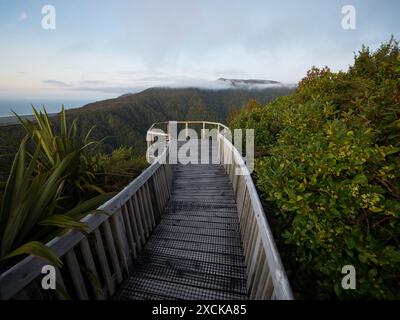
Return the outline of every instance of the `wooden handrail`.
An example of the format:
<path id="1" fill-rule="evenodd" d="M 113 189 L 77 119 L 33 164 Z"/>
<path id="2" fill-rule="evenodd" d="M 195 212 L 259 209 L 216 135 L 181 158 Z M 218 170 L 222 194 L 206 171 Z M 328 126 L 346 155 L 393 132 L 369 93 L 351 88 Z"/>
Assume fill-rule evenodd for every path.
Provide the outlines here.
<path id="1" fill-rule="evenodd" d="M 171 123 L 190 125 L 191 124 L 203 124 L 204 129 L 205 125 L 210 125 L 217 126 L 219 132 L 221 127 L 222 128 L 226 130 L 230 129 L 225 125 L 221 123 L 217 122 L 203 121 L 191 120 L 189 121 L 175 121 L 157 122 L 152 124 L 152 125 L 147 132 L 147 134 L 151 134 L 163 136 L 168 136 L 169 134 L 170 133 L 166 133 L 154 132 L 153 129 L 160 125 L 167 125 L 167 126 Z"/>
<path id="2" fill-rule="evenodd" d="M 98 213 L 91 213 L 81 220 L 88 226 L 88 236 L 76 231 L 69 231 L 45 244 L 50 248 L 66 263 L 62 270 L 57 270 L 57 285 L 63 287 L 61 291 L 79 299 L 104 299 L 114 294 L 118 284 L 132 272 L 132 262 L 142 249 L 161 217 L 161 213 L 169 200 L 172 188 L 173 172 L 168 162 L 155 161 L 146 170 L 115 196 L 98 208 Z M 207 126 L 216 126 L 218 130 L 218 147 L 219 157 L 232 183 L 237 203 L 241 237 L 243 244 L 248 275 L 247 286 L 249 297 L 255 299 L 294 299 L 264 211 L 253 182 L 242 157 L 226 136 L 229 128 L 217 122 L 199 121 L 176 121 L 177 124 L 185 124 L 186 129 L 191 124 L 202 124 L 203 130 Z M 0 275 L 0 299 L 23 298 L 31 298 L 38 299 L 43 292 L 38 285 L 42 267 L 48 263 L 33 256 L 28 256 Z M 86 270 L 97 279 L 99 283 L 92 283 L 89 279 L 84 280 L 84 275 L 78 262 L 80 259 Z M 147 133 L 156 136 L 164 133 L 154 131 L 156 126 L 170 122 L 154 123 Z M 167 158 L 169 153 L 169 143 L 166 148 L 159 159 Z M 66 297 L 58 290 L 56 293 L 58 300 Z M 239 167 L 245 175 L 238 175 L 235 171 Z M 68 275 L 68 281 L 63 282 L 63 276 Z"/>
<path id="3" fill-rule="evenodd" d="M 65 258 L 67 267 L 74 284 L 74 290 L 78 298 L 85 299 L 89 297 L 87 293 L 88 288 L 82 288 L 82 274 L 75 262 L 76 258 L 75 250 L 80 243 L 80 248 L 86 267 L 95 274 L 102 273 L 104 281 L 101 294 L 96 294 L 98 299 L 103 299 L 113 294 L 117 283 L 122 282 L 121 273 L 127 274 L 131 273 L 132 257 L 137 255 L 138 248 L 146 242 L 170 196 L 167 190 L 171 190 L 172 176 L 172 171 L 168 164 L 161 164 L 155 161 L 141 174 L 120 192 L 97 209 L 96 213 L 89 214 L 81 220 L 87 225 L 88 232 L 94 240 L 91 247 L 88 245 L 87 238 L 83 233 L 71 230 L 60 236 L 53 239 L 46 244 L 60 258 Z M 48 263 L 34 256 L 30 255 L 22 260 L 0 275 L 0 299 L 11 299 L 27 286 L 31 285 L 41 273 L 42 267 Z M 101 270 L 97 270 L 93 261 L 94 257 L 98 261 Z M 63 283 L 61 273 L 58 273 L 57 281 Z M 112 264 L 115 273 L 111 274 L 109 260 Z M 167 157 L 169 146 L 163 151 L 163 155 Z M 68 292 L 70 288 L 63 288 Z"/>
<path id="4" fill-rule="evenodd" d="M 251 299 L 267 299 L 292 300 L 293 296 L 285 271 L 264 211 L 262 205 L 248 169 L 240 153 L 224 135 L 219 134 L 218 138 L 220 142 L 219 147 L 220 160 L 224 166 L 234 188 L 239 214 L 239 218 L 242 238 L 248 271 L 248 281 L 247 286 L 249 293 Z M 236 174 L 235 169 L 242 171 L 240 175 Z M 269 281 L 273 281 L 271 288 Z M 227 162 L 223 160 L 229 158 Z"/>
<path id="5" fill-rule="evenodd" d="M 236 200 L 238 206 L 241 235 L 245 252 L 248 275 L 248 281 L 247 286 L 250 298 L 257 299 L 268 299 L 293 300 L 293 294 L 270 228 L 265 213 L 249 171 L 244 161 L 242 156 L 226 136 L 226 133 L 230 132 L 229 128 L 221 123 L 204 121 L 174 121 L 178 124 L 185 124 L 186 130 L 189 124 L 203 124 L 203 130 L 206 124 L 217 126 L 218 130 L 219 160 L 224 166 L 233 186 L 235 192 Z M 157 126 L 162 124 L 167 125 L 171 122 L 160 122 L 152 125 L 147 133 L 156 136 L 162 134 L 152 130 Z M 234 171 L 238 168 L 243 172 L 239 175 Z M 219 128 L 223 128 L 222 132 Z"/>

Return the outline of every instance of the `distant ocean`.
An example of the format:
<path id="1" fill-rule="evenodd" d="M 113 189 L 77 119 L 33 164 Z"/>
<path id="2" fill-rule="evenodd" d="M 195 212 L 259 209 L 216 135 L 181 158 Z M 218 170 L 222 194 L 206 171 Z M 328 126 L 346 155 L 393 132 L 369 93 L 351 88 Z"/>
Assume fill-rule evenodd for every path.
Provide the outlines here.
<path id="1" fill-rule="evenodd" d="M 64 100 L 58 99 L 2 99 L 0 98 L 0 117 L 7 117 L 13 115 L 11 110 L 15 112 L 20 115 L 32 115 L 32 110 L 31 105 L 34 105 L 38 110 L 43 105 L 44 105 L 48 113 L 55 113 L 60 111 L 63 104 L 66 109 L 80 107 L 96 100 L 86 100 L 66 99 Z"/>

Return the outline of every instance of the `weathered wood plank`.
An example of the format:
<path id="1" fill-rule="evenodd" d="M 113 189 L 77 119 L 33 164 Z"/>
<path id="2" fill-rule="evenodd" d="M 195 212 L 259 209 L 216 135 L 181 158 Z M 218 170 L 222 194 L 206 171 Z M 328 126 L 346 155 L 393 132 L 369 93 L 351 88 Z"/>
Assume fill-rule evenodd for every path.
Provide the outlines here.
<path id="1" fill-rule="evenodd" d="M 143 203 L 141 193 L 139 190 L 134 196 L 134 202 L 135 210 L 140 213 L 142 223 L 143 223 L 144 228 L 146 237 L 146 239 L 149 237 L 150 233 L 150 226 L 147 219 L 146 214 Z"/>
<path id="2" fill-rule="evenodd" d="M 154 228 L 156 224 L 156 220 L 154 211 L 152 203 L 152 200 L 150 195 L 148 183 L 145 183 L 144 188 L 144 192 L 146 200 L 148 204 L 149 213 L 151 220 L 151 221 L 153 228 Z"/>
<path id="3" fill-rule="evenodd" d="M 100 300 L 105 298 L 104 297 L 102 293 L 97 286 L 101 283 L 100 282 L 99 276 L 95 265 L 93 257 L 88 240 L 85 238 L 80 242 L 80 246 L 84 263 L 86 267 L 88 272 L 90 272 L 92 277 L 94 277 L 94 279 L 90 279 L 90 280 L 95 297 Z M 94 282 L 96 281 L 97 283 Z"/>
<path id="4" fill-rule="evenodd" d="M 134 221 L 134 226 L 136 227 L 138 236 L 137 240 L 138 250 L 140 251 L 142 247 L 145 243 L 145 230 L 141 215 L 138 208 L 135 204 L 134 201 L 135 201 L 134 196 L 127 203 L 129 207 L 129 212 L 132 218 L 132 221 Z"/>
<path id="5" fill-rule="evenodd" d="M 132 266 L 132 257 L 127 238 L 127 228 L 124 223 L 121 210 L 110 218 L 111 226 L 112 233 L 114 237 L 117 251 L 120 261 L 120 263 L 125 271 L 126 275 L 130 274 Z"/>
<path id="6" fill-rule="evenodd" d="M 111 273 L 107 259 L 104 246 L 103 243 L 99 229 L 94 230 L 95 240 L 95 245 L 97 256 L 99 260 L 99 261 L 103 276 L 105 279 L 107 290 L 109 295 L 111 296 L 114 294 L 115 290 L 115 286 L 114 281 L 111 275 Z"/>
<path id="7" fill-rule="evenodd" d="M 74 250 L 70 250 L 65 256 L 67 264 L 74 286 L 77 297 L 81 300 L 88 300 L 89 296 L 87 292 L 85 284 L 80 268 L 78 261 L 75 254 Z"/>
<path id="8" fill-rule="evenodd" d="M 115 275 L 118 283 L 122 282 L 122 273 L 115 245 L 113 236 L 109 222 L 108 223 L 108 220 L 103 223 L 103 228 L 104 232 L 109 255 L 111 260 Z"/>
<path id="9" fill-rule="evenodd" d="M 124 206 L 120 209 L 122 209 L 122 214 L 124 221 L 125 227 L 126 225 L 127 238 L 129 242 L 131 253 L 134 260 L 137 256 L 137 246 L 136 242 L 139 237 L 137 233 L 136 225 L 134 221 L 132 221 L 126 206 Z"/>

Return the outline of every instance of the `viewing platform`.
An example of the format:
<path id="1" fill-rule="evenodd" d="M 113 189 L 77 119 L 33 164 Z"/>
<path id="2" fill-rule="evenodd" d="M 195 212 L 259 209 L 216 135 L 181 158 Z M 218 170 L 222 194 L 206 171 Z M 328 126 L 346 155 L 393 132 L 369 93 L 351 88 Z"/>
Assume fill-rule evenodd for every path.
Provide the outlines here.
<path id="1" fill-rule="evenodd" d="M 147 299 L 176 299 L 205 300 L 226 299 L 235 300 L 258 299 L 294 299 L 265 214 L 249 172 L 241 155 L 226 136 L 229 129 L 220 123 L 200 121 L 179 121 L 152 125 L 146 136 L 150 146 L 161 137 L 167 141 L 165 148 L 146 170 L 119 193 L 99 208 L 103 213 L 91 213 L 83 219 L 89 230 L 87 235 L 72 230 L 46 244 L 63 260 L 64 266 L 57 270 L 57 290 L 45 290 L 41 288 L 42 268 L 46 262 L 30 255 L 0 275 L 0 298 L 5 299 L 118 299 L 126 300 Z M 198 147 L 197 162 L 187 164 L 162 162 L 170 156 L 172 143 L 176 144 L 178 153 L 187 141 L 174 141 L 168 128 L 172 124 L 183 126 L 187 133 L 192 126 L 201 131 L 200 139 L 190 141 Z M 216 133 L 212 138 L 205 137 L 203 131 L 207 129 L 215 129 Z M 162 126 L 167 130 L 163 133 L 154 129 Z M 205 153 L 209 159 L 203 163 Z"/>

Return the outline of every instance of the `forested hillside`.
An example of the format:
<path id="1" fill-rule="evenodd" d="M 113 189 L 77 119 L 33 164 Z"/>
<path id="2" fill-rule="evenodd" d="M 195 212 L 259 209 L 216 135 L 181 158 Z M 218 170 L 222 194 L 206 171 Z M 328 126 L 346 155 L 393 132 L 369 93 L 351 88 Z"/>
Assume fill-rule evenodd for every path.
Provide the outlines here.
<path id="1" fill-rule="evenodd" d="M 294 90 L 284 87 L 258 90 L 234 89 L 219 90 L 185 89 L 152 88 L 137 94 L 125 95 L 119 98 L 92 103 L 78 109 L 68 111 L 67 115 L 73 118 L 78 116 L 83 130 L 96 124 L 97 128 L 94 133 L 94 137 L 101 138 L 105 136 L 109 137 L 105 142 L 105 151 L 110 152 L 117 146 L 122 145 L 132 146 L 141 155 L 144 151 L 146 131 L 153 122 L 172 120 L 204 120 L 225 122 L 228 114 L 233 109 L 238 109 L 244 107 L 249 99 L 256 99 L 262 103 L 267 103 L 279 96 L 287 94 Z"/>
<path id="2" fill-rule="evenodd" d="M 77 117 L 78 133 L 87 133 L 91 127 L 96 126 L 92 133 L 92 138 L 98 140 L 106 138 L 101 145 L 99 152 L 111 153 L 115 148 L 121 146 L 131 147 L 135 155 L 140 156 L 144 154 L 145 148 L 145 134 L 150 125 L 154 122 L 172 120 L 204 120 L 225 122 L 227 116 L 232 109 L 238 109 L 244 107 L 249 99 L 255 99 L 263 104 L 271 101 L 277 97 L 288 94 L 294 89 L 282 86 L 262 89 L 235 89 L 211 90 L 192 88 L 175 89 L 169 88 L 152 88 L 136 94 L 129 94 L 116 98 L 92 103 L 79 108 L 66 111 L 68 122 Z M 20 125 L 0 127 L 0 176 L 7 176 L 12 159 L 25 133 Z M 58 117 L 52 117 L 56 128 L 58 124 Z"/>

